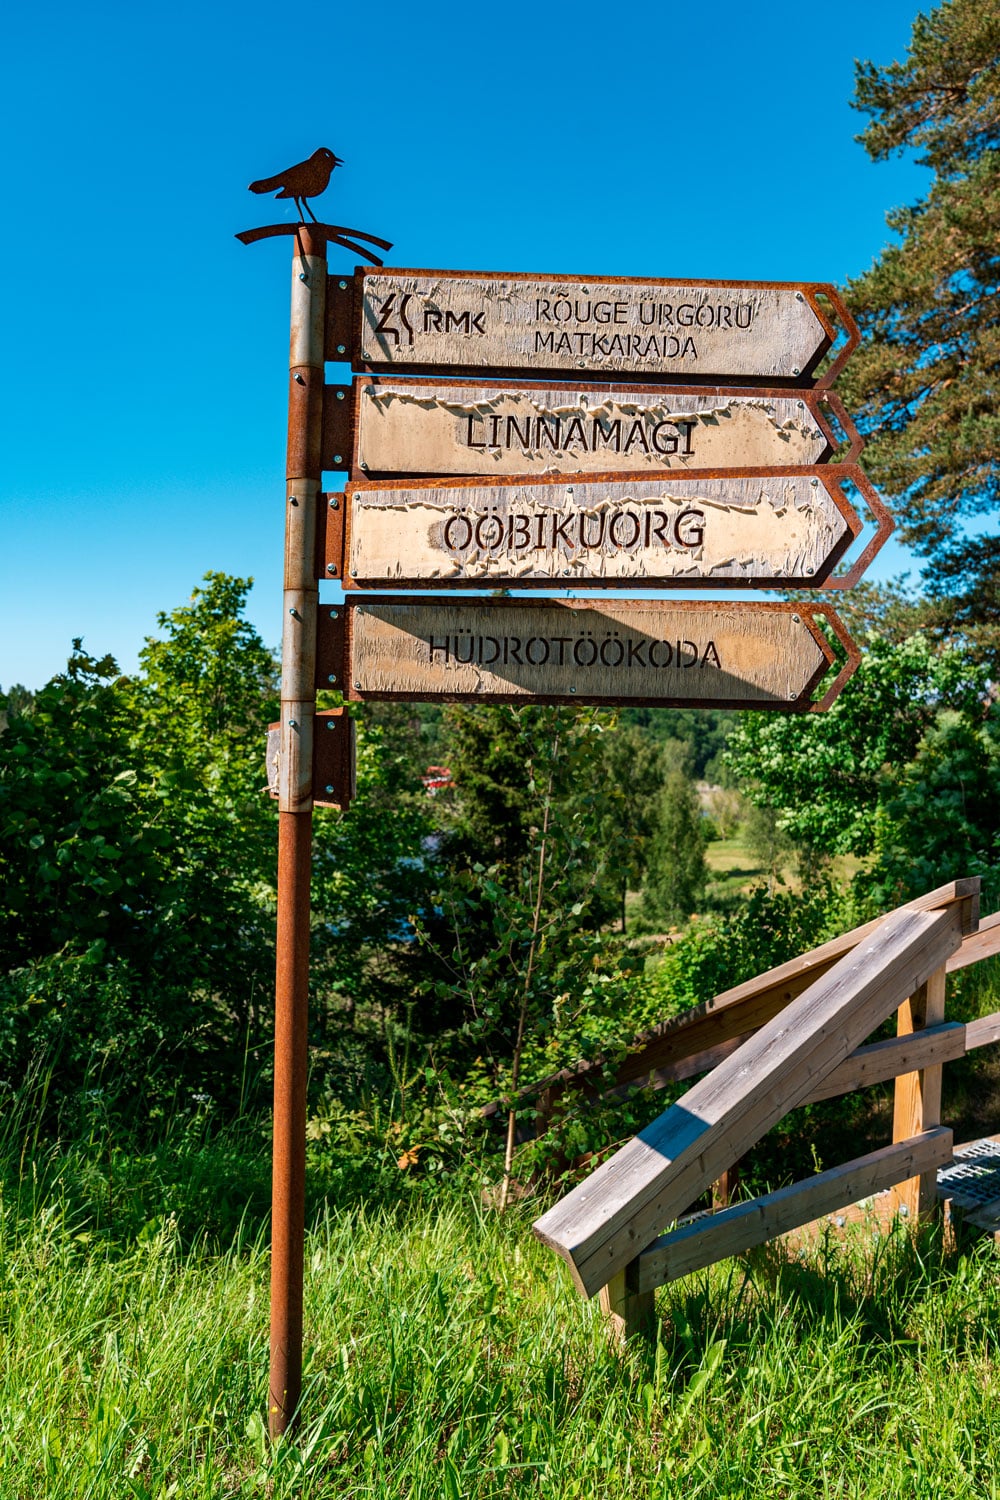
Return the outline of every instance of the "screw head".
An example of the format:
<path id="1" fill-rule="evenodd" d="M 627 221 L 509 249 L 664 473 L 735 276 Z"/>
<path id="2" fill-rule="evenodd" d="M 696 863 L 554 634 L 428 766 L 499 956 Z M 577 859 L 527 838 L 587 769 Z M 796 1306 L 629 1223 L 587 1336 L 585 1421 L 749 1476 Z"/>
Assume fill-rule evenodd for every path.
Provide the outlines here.
<path id="1" fill-rule="evenodd" d="M 329 504 L 329 508 L 336 511 L 339 507 L 339 500 L 335 497 L 331 497 Z"/>
<path id="2" fill-rule="evenodd" d="M 788 700 L 793 702 L 796 700 L 797 694 L 793 691 L 788 692 Z"/>
<path id="3" fill-rule="evenodd" d="M 818 478 L 812 478 L 811 483 L 812 487 L 819 487 L 819 482 Z"/>
<path id="4" fill-rule="evenodd" d="M 355 690 L 361 690 L 361 685 L 360 681 L 355 681 L 354 686 Z"/>
<path id="5" fill-rule="evenodd" d="M 299 280 L 302 282 L 307 282 L 308 278 L 307 274 L 303 272 L 299 272 Z"/>
<path id="6" fill-rule="evenodd" d="M 330 609 L 329 615 L 331 619 L 338 619 L 338 611 L 335 609 Z"/>
<path id="7" fill-rule="evenodd" d="M 328 795 L 333 795 L 335 788 L 330 784 L 326 784 L 325 790 Z"/>
<path id="8" fill-rule="evenodd" d="M 799 376 L 801 372 L 800 367 L 793 367 L 792 372 L 792 376 Z"/>
<path id="9" fill-rule="evenodd" d="M 337 726 L 337 721 L 331 718 L 326 721 L 328 730 L 334 730 Z"/>
<path id="10" fill-rule="evenodd" d="M 801 623 L 801 616 L 797 613 L 793 613 L 791 617 L 794 623 Z"/>
<path id="11" fill-rule="evenodd" d="M 298 727 L 298 721 L 294 719 L 289 719 L 288 724 L 290 728 L 294 729 Z"/>
<path id="12" fill-rule="evenodd" d="M 340 280 L 338 284 L 339 289 L 343 290 L 347 289 L 347 282 L 344 280 Z"/>
<path id="13" fill-rule="evenodd" d="M 338 566 L 333 563 L 329 563 L 327 566 L 328 573 L 335 576 L 338 570 L 337 567 Z"/>
<path id="14" fill-rule="evenodd" d="M 303 385 L 306 383 L 304 377 L 300 373 L 296 372 L 294 379 L 297 384 Z"/>
<path id="15" fill-rule="evenodd" d="M 805 403 L 801 400 L 797 402 L 798 409 L 805 409 Z"/>
<path id="16" fill-rule="evenodd" d="M 293 506 L 298 506 L 298 500 L 296 496 L 293 495 L 289 497 L 289 504 Z"/>
<path id="17" fill-rule="evenodd" d="M 571 694 L 575 694 L 576 692 L 576 688 L 571 686 L 569 690 Z"/>
<path id="18" fill-rule="evenodd" d="M 336 347 L 337 354 L 342 354 L 346 353 L 346 346 L 342 344 L 338 344 Z"/>
<path id="19" fill-rule="evenodd" d="M 343 462 L 342 455 L 338 454 L 334 454 L 334 460 L 335 464 L 339 466 Z"/>
<path id="20" fill-rule="evenodd" d="M 801 291 L 797 291 L 795 295 L 797 300 L 801 302 L 805 300 L 804 295 Z"/>
<path id="21" fill-rule="evenodd" d="M 336 391 L 336 399 L 341 401 L 345 399 L 345 393 L 341 390 Z"/>
<path id="22" fill-rule="evenodd" d="M 336 674 L 330 673 L 327 679 L 329 683 L 334 683 L 338 680 Z"/>
<path id="23" fill-rule="evenodd" d="M 350 572 L 350 576 L 353 578 L 357 578 L 357 570 L 353 568 Z"/>
<path id="24" fill-rule="evenodd" d="M 288 612 L 290 616 L 294 618 L 298 618 L 297 612 L 294 607 L 290 607 Z"/>
<path id="25" fill-rule="evenodd" d="M 366 461 L 361 461 L 359 467 L 363 470 L 367 471 L 368 465 Z"/>

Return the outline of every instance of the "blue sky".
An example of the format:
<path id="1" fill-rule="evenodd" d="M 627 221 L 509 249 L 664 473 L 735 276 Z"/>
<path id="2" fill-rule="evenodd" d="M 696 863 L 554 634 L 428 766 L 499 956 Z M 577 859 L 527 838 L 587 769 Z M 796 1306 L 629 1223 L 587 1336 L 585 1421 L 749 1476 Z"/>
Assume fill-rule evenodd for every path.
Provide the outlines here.
<path id="1" fill-rule="evenodd" d="M 207 569 L 255 577 L 250 614 L 269 643 L 280 637 L 289 249 L 284 239 L 244 249 L 233 233 L 293 212 L 245 188 L 326 144 L 346 160 L 316 212 L 394 240 L 388 264 L 640 276 L 844 281 L 867 267 L 886 241 L 885 211 L 924 192 L 928 175 L 908 159 L 874 166 L 853 138 L 864 122 L 849 106 L 856 56 L 884 63 L 906 52 L 915 0 L 841 0 L 836 9 L 723 0 L 711 6 L 562 4 L 281 5 L 58 4 L 16 8 L 6 22 L 0 113 L 8 149 L 4 176 L 2 424 L 0 487 L 0 684 L 36 687 L 64 665 L 74 635 L 129 670 L 158 613 L 182 603 Z M 908 565 L 893 543 L 872 576 L 886 576 Z M 334 250 L 331 268 L 351 270 L 352 257 Z"/>

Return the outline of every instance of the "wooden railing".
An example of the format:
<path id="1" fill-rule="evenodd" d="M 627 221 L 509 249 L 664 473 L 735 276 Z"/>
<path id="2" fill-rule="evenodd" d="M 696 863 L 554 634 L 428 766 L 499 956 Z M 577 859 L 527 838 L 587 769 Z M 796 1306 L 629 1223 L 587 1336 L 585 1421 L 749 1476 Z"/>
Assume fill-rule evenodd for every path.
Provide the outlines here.
<path id="1" fill-rule="evenodd" d="M 978 881 L 957 881 L 733 989 L 642 1037 L 613 1080 L 613 1088 L 707 1074 L 689 1092 L 537 1221 L 536 1234 L 564 1258 L 582 1295 L 601 1293 L 602 1304 L 622 1333 L 634 1332 L 651 1318 L 653 1288 L 676 1277 L 765 1241 L 885 1188 L 894 1189 L 894 1204 L 919 1219 L 934 1201 L 937 1169 L 951 1160 L 952 1136 L 939 1122 L 942 1065 L 1000 1037 L 1000 1013 L 966 1025 L 944 1021 L 945 976 L 1000 951 L 1000 914 L 978 922 Z M 896 1078 L 893 1145 L 771 1194 L 703 1216 L 664 1235 L 663 1231 L 791 1109 Z M 567 1088 L 596 1081 L 595 1063 L 546 1079 L 547 1099 Z M 896 1010 L 897 1037 L 863 1046 L 868 1035 Z"/>

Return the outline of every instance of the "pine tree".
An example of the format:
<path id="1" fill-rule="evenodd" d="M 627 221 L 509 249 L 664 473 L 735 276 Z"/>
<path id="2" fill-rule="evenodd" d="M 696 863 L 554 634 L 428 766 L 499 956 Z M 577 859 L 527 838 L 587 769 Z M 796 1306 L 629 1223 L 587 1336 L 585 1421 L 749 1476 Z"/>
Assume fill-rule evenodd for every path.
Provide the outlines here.
<path id="1" fill-rule="evenodd" d="M 997 0 L 949 0 L 926 16 L 917 16 L 906 60 L 883 67 L 858 62 L 854 105 L 872 120 L 859 138 L 875 161 L 912 149 L 933 174 L 928 194 L 916 204 L 892 210 L 887 219 L 898 238 L 847 291 L 865 340 L 845 370 L 841 390 L 869 439 L 864 464 L 893 505 L 903 539 L 932 562 L 925 575 L 938 625 L 961 630 L 992 656 L 1000 655 L 1000 562 L 993 539 L 967 534 L 964 523 L 994 516 L 1000 499 L 1000 415 L 997 386 L 1000 369 L 1000 5 Z"/>

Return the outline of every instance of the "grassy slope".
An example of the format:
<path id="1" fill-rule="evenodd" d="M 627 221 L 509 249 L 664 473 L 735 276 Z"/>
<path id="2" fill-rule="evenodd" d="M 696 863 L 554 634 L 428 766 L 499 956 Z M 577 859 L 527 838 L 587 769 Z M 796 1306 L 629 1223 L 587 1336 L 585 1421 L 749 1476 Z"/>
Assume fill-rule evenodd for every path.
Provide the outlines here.
<path id="1" fill-rule="evenodd" d="M 177 1223 L 168 1204 L 188 1201 L 186 1177 L 211 1175 L 213 1147 L 178 1155 L 175 1189 L 163 1179 L 163 1214 L 124 1236 L 98 1230 L 71 1188 L 82 1163 L 56 1164 L 48 1185 L 8 1176 L 2 1220 L 4 1418 L 0 1427 L 0 1495 L 25 1500 L 60 1497 L 370 1496 L 462 1500 L 491 1496 L 639 1497 L 968 1496 L 1000 1495 L 1000 1261 L 990 1253 L 942 1257 L 931 1243 L 918 1256 L 904 1240 L 821 1249 L 807 1262 L 783 1265 L 776 1256 L 724 1265 L 663 1292 L 660 1348 L 617 1356 L 604 1339 L 594 1306 L 581 1304 L 557 1260 L 532 1240 L 525 1204 L 501 1222 L 455 1194 L 374 1214 L 347 1204 L 323 1210 L 307 1244 L 307 1414 L 299 1439 L 270 1454 L 262 1425 L 267 1361 L 267 1264 L 262 1231 L 246 1223 L 223 1254 L 184 1244 L 197 1222 Z M 239 1152 L 219 1151 L 219 1175 L 239 1168 Z"/>

